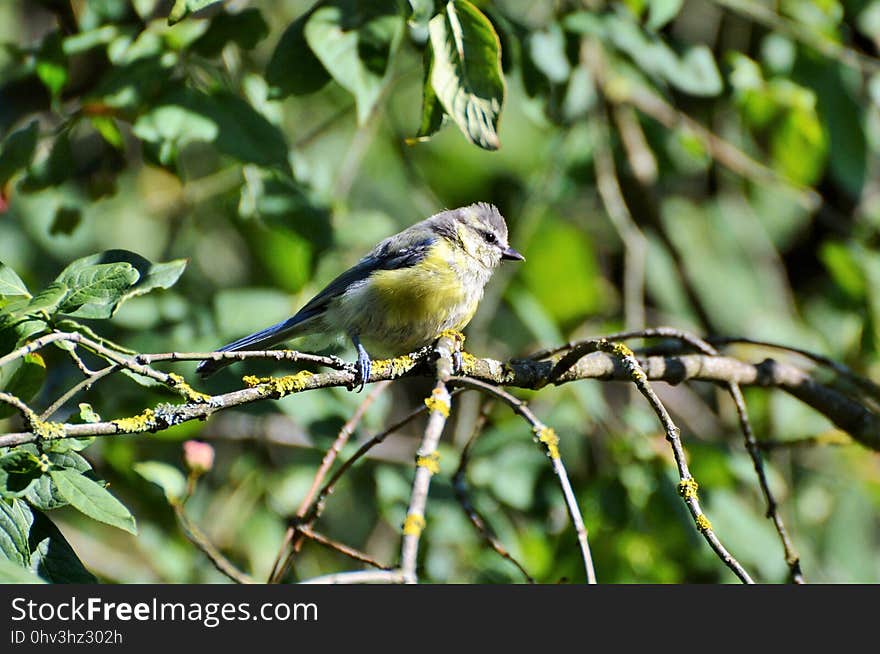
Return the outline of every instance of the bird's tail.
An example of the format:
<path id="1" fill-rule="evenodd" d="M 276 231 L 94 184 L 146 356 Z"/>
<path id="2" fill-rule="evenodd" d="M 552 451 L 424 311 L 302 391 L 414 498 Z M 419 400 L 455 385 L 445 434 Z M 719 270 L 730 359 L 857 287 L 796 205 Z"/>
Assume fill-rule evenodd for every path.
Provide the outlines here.
<path id="1" fill-rule="evenodd" d="M 241 338 L 218 349 L 217 352 L 224 352 L 267 349 L 284 341 L 296 335 L 308 332 L 305 328 L 307 324 L 321 312 L 300 312 L 294 316 L 262 330 Z M 226 366 L 234 362 L 230 359 L 208 359 L 201 361 L 196 370 L 197 374 L 204 379 Z"/>

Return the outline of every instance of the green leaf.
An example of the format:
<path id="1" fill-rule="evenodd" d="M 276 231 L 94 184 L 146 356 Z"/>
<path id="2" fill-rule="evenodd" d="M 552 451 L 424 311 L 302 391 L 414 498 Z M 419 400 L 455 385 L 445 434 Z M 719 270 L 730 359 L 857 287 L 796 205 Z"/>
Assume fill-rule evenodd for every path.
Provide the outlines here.
<path id="1" fill-rule="evenodd" d="M 74 469 L 50 470 L 50 475 L 60 495 L 65 499 L 75 508 L 94 519 L 119 528 L 133 534 L 137 533 L 134 517 L 125 506 L 100 484 L 86 477 Z"/>
<path id="2" fill-rule="evenodd" d="M 7 498 L 24 496 L 43 473 L 43 467 L 39 458 L 33 453 L 23 448 L 13 450 L 0 458 L 0 495 Z"/>
<path id="3" fill-rule="evenodd" d="M 48 332 L 48 324 L 40 319 L 25 319 L 15 318 L 0 308 L 0 354 L 5 354 L 23 345 L 30 340 Z"/>
<path id="4" fill-rule="evenodd" d="M 862 301 L 867 295 L 867 283 L 862 266 L 857 255 L 859 251 L 849 247 L 844 243 L 833 241 L 828 241 L 822 244 L 819 253 L 820 258 L 829 272 L 834 281 L 851 300 Z"/>
<path id="5" fill-rule="evenodd" d="M 50 510 L 66 506 L 70 503 L 58 490 L 49 473 L 47 472 L 39 477 L 36 483 L 26 492 L 25 499 L 33 506 L 42 510 Z M 73 450 L 77 444 L 83 443 L 78 439 L 65 439 L 51 443 L 52 447 L 65 445 L 71 448 L 65 451 L 49 451 L 46 455 L 52 468 L 57 469 L 68 469 L 83 473 L 91 470 L 91 466 L 83 457 Z"/>
<path id="6" fill-rule="evenodd" d="M 429 30 L 434 59 L 431 75 L 431 83 L 444 110 L 449 114 L 469 140 L 482 148 L 494 150 L 500 146 L 497 129 L 505 94 L 505 84 L 501 66 L 500 41 L 491 23 L 474 5 L 465 0 L 447 3 L 444 11 L 429 22 Z"/>
<path id="7" fill-rule="evenodd" d="M 615 46 L 630 57 L 644 72 L 659 77 L 679 89 L 693 95 L 704 96 L 718 95 L 723 88 L 722 80 L 711 50 L 705 45 L 692 46 L 680 56 L 665 42 L 655 35 L 645 33 L 643 29 L 630 18 L 622 14 L 605 16 L 604 32 Z"/>
<path id="8" fill-rule="evenodd" d="M 155 461 L 148 461 L 134 464 L 134 471 L 145 479 L 159 486 L 163 490 L 168 502 L 172 504 L 180 501 L 186 493 L 186 480 L 182 472 L 169 464 Z"/>
<path id="9" fill-rule="evenodd" d="M 416 141 L 426 139 L 438 131 L 442 127 L 446 117 L 443 107 L 436 95 L 431 80 L 433 65 L 433 56 L 431 48 L 425 48 L 424 76 L 422 90 L 422 118 Z"/>
<path id="10" fill-rule="evenodd" d="M 27 539 L 31 553 L 31 569 L 43 579 L 51 583 L 97 583 L 97 579 L 87 570 L 59 529 L 51 520 L 40 511 L 32 510 L 33 522 Z"/>
<path id="11" fill-rule="evenodd" d="M 266 80 L 270 87 L 269 94 L 270 99 L 280 99 L 289 95 L 304 95 L 318 91 L 332 78 L 305 40 L 304 31 L 306 23 L 313 13 L 323 3 L 317 3 L 311 10 L 289 25 L 282 35 L 266 68 Z"/>
<path id="12" fill-rule="evenodd" d="M 0 583 L 5 584 L 36 584 L 47 583 L 43 579 L 29 569 L 5 559 L 0 558 Z"/>
<path id="13" fill-rule="evenodd" d="M 101 418 L 99 414 L 96 413 L 90 404 L 86 403 L 79 403 L 80 417 L 85 423 L 94 423 L 101 422 Z"/>
<path id="14" fill-rule="evenodd" d="M 170 11 L 168 17 L 168 24 L 173 25 L 182 20 L 190 14 L 196 12 L 220 1 L 221 0 L 176 0 Z"/>
<path id="15" fill-rule="evenodd" d="M 205 33 L 192 44 L 191 49 L 205 57 L 213 58 L 219 56 L 224 47 L 229 43 L 235 43 L 244 50 L 251 50 L 268 34 L 269 28 L 259 9 L 249 8 L 235 14 L 221 13 L 211 19 L 209 26 Z"/>
<path id="16" fill-rule="evenodd" d="M 31 162 L 37 143 L 39 132 L 38 123 L 35 119 L 25 127 L 10 134 L 5 138 L 0 149 L 0 189 L 18 171 L 27 167 Z"/>
<path id="17" fill-rule="evenodd" d="M 12 268 L 0 262 L 0 296 L 12 297 L 15 296 L 24 296 L 30 298 L 31 296 L 25 284 Z"/>
<path id="18" fill-rule="evenodd" d="M 684 0 L 649 0 L 647 25 L 650 30 L 660 30 L 678 15 L 682 7 Z"/>
<path id="19" fill-rule="evenodd" d="M 28 192 L 32 192 L 61 184 L 73 174 L 75 169 L 72 147 L 67 133 L 62 133 L 54 141 L 48 156 L 42 160 L 34 163 L 29 170 L 27 176 L 22 180 L 21 188 Z"/>
<path id="20" fill-rule="evenodd" d="M 53 98 L 57 98 L 68 79 L 67 58 L 63 50 L 61 33 L 56 31 L 47 35 L 36 55 L 35 66 L 35 71 L 38 77 L 49 90 Z"/>
<path id="21" fill-rule="evenodd" d="M 711 50 L 707 45 L 697 45 L 688 49 L 671 71 L 667 71 L 667 79 L 675 86 L 681 90 L 693 95 L 704 96 L 717 96 L 723 89 L 723 84 L 720 73 Z"/>
<path id="22" fill-rule="evenodd" d="M 30 510 L 25 502 L 17 499 L 5 500 L 0 498 L 0 561 L 5 560 L 24 567 L 30 566 L 30 550 L 28 544 L 28 535 L 33 518 Z"/>
<path id="23" fill-rule="evenodd" d="M 0 389 L 17 397 L 24 402 L 29 402 L 39 391 L 42 387 L 46 377 L 46 365 L 41 355 L 37 353 L 29 353 L 23 357 L 0 367 Z M 4 403 L 0 405 L 0 419 L 7 417 L 16 413 L 16 409 L 10 405 Z"/>
<path id="24" fill-rule="evenodd" d="M 8 307 L 13 318 L 22 318 L 35 315 L 42 312 L 52 314 L 56 312 L 61 304 L 67 296 L 70 290 L 65 284 L 55 281 L 50 284 L 35 296 L 26 304 L 14 310 Z"/>
<path id="25" fill-rule="evenodd" d="M 85 100 L 101 109 L 107 108 L 125 112 L 141 111 L 144 106 L 152 106 L 158 96 L 166 91 L 169 85 L 168 59 L 161 59 L 158 55 L 126 62 L 119 62 L 107 72 Z"/>
<path id="26" fill-rule="evenodd" d="M 121 132 L 115 119 L 109 116 L 101 116 L 99 115 L 90 117 L 90 122 L 95 129 L 104 139 L 107 143 L 118 150 L 123 150 L 124 146 L 124 140 Z"/>
<path id="27" fill-rule="evenodd" d="M 826 133 L 816 111 L 797 109 L 787 112 L 771 134 L 771 151 L 775 170 L 779 170 L 786 177 L 799 184 L 808 185 L 815 183 L 822 174 L 827 160 L 828 146 Z"/>
<path id="28" fill-rule="evenodd" d="M 98 319 L 109 318 L 127 291 L 139 278 L 139 272 L 127 262 L 119 263 L 98 264 L 84 267 L 64 275 L 60 278 L 70 290 L 58 308 L 58 312 L 74 317 Z"/>
<path id="29" fill-rule="evenodd" d="M 70 236 L 80 223 L 82 218 L 82 214 L 79 208 L 66 206 L 59 206 L 54 215 L 52 223 L 49 228 L 49 234 L 54 235 L 62 234 Z"/>
<path id="30" fill-rule="evenodd" d="M 532 32 L 528 39 L 528 54 L 536 67 L 547 79 L 556 84 L 562 84 L 568 79 L 571 72 L 571 65 L 567 57 L 565 36 L 559 25 L 554 24 L 545 30 Z"/>
<path id="31" fill-rule="evenodd" d="M 389 68 L 389 59 L 398 47 L 403 31 L 403 19 L 394 3 L 377 3 L 364 0 L 330 0 L 315 10 L 305 24 L 304 33 L 305 39 L 311 49 L 334 80 L 355 96 L 359 124 L 364 124 L 371 113 L 382 91 Z"/>
<path id="32" fill-rule="evenodd" d="M 269 167 L 278 167 L 288 171 L 288 150 L 283 133 L 245 101 L 223 90 L 210 95 L 190 89 L 177 89 L 162 97 L 151 110 L 138 118 L 133 129 L 136 136 L 159 147 L 159 162 L 163 165 L 174 165 L 178 151 L 191 142 L 210 142 L 221 152 L 242 161 Z"/>
<path id="33" fill-rule="evenodd" d="M 69 293 L 59 304 L 61 312 L 74 317 L 97 318 L 111 317 L 122 303 L 129 299 L 149 292 L 158 288 L 168 289 L 177 281 L 187 265 L 187 260 L 179 259 L 161 263 L 154 263 L 136 253 L 125 250 L 109 250 L 77 259 L 66 267 L 55 280 L 69 289 Z"/>

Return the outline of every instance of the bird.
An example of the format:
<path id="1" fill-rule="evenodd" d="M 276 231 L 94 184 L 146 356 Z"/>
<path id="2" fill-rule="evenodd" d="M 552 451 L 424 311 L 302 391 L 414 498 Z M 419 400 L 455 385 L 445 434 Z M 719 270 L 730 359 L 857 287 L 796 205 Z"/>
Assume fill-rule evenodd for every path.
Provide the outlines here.
<path id="1" fill-rule="evenodd" d="M 268 349 L 292 338 L 315 333 L 343 333 L 349 338 L 357 353 L 354 387 L 361 391 L 371 375 L 371 352 L 390 355 L 410 352 L 430 344 L 448 330 L 461 331 L 473 317 L 493 272 L 503 260 L 524 261 L 525 257 L 509 245 L 506 221 L 496 206 L 481 201 L 467 206 L 441 211 L 383 240 L 353 266 L 336 277 L 290 318 L 223 346 L 218 352 Z M 205 359 L 196 368 L 200 377 L 205 378 L 233 362 L 228 359 Z"/>

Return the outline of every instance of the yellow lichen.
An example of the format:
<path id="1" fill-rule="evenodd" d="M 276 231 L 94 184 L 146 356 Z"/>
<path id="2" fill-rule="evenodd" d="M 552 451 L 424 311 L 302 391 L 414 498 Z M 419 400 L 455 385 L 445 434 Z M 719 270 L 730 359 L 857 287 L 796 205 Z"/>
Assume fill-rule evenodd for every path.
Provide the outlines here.
<path id="1" fill-rule="evenodd" d="M 407 536 L 419 536 L 426 525 L 425 517 L 414 513 L 407 515 L 402 527 L 403 534 Z"/>
<path id="2" fill-rule="evenodd" d="M 416 361 L 409 355 L 404 355 L 393 358 L 372 361 L 372 370 L 376 375 L 385 376 L 390 379 L 398 378 L 410 372 L 416 365 Z"/>
<path id="3" fill-rule="evenodd" d="M 266 377 L 246 376 L 242 378 L 243 382 L 251 388 L 260 386 L 266 389 L 266 395 L 282 396 L 304 390 L 308 384 L 308 379 L 315 375 L 309 371 L 301 371 L 295 374 L 278 377 Z"/>
<path id="4" fill-rule="evenodd" d="M 475 373 L 479 359 L 468 352 L 462 351 L 461 354 L 461 373 L 467 375 Z"/>
<path id="5" fill-rule="evenodd" d="M 65 436 L 65 429 L 63 423 L 43 421 L 34 416 L 31 422 L 30 428 L 33 433 L 40 438 L 48 440 L 62 438 Z"/>
<path id="6" fill-rule="evenodd" d="M 693 479 L 687 479 L 681 481 L 678 486 L 678 493 L 685 499 L 696 499 L 699 486 L 697 482 Z"/>
<path id="7" fill-rule="evenodd" d="M 696 518 L 695 522 L 698 529 L 701 533 L 704 533 L 711 530 L 712 528 L 711 522 L 709 520 L 704 514 L 699 514 Z"/>
<path id="8" fill-rule="evenodd" d="M 169 383 L 189 402 L 198 403 L 209 403 L 212 399 L 210 395 L 205 394 L 195 390 L 181 376 L 171 372 L 168 376 Z"/>
<path id="9" fill-rule="evenodd" d="M 417 456 L 416 461 L 416 466 L 425 468 L 432 474 L 437 474 L 440 470 L 440 456 L 439 452 L 434 452 L 426 456 Z"/>
<path id="10" fill-rule="evenodd" d="M 536 440 L 544 445 L 547 451 L 548 457 L 552 459 L 559 459 L 560 455 L 558 447 L 559 443 L 559 438 L 553 429 L 547 426 L 535 427 L 534 431 Z"/>
<path id="11" fill-rule="evenodd" d="M 617 342 L 611 344 L 611 348 L 614 353 L 620 356 L 625 357 L 633 357 L 634 353 L 629 347 L 622 343 L 615 343 Z"/>
<path id="12" fill-rule="evenodd" d="M 424 400 L 424 402 L 428 409 L 433 412 L 435 411 L 441 413 L 444 418 L 449 417 L 451 408 L 448 401 L 444 396 L 447 395 L 440 389 L 436 388 L 432 391 L 432 395 Z"/>
<path id="13" fill-rule="evenodd" d="M 155 412 L 151 409 L 145 409 L 142 413 L 135 416 L 110 421 L 116 428 L 119 433 L 135 433 L 149 430 L 155 417 Z"/>
<path id="14" fill-rule="evenodd" d="M 438 339 L 441 338 L 448 338 L 456 342 L 459 347 L 463 346 L 466 338 L 464 334 L 457 330 L 451 329 L 447 329 L 442 332 L 438 335 Z"/>

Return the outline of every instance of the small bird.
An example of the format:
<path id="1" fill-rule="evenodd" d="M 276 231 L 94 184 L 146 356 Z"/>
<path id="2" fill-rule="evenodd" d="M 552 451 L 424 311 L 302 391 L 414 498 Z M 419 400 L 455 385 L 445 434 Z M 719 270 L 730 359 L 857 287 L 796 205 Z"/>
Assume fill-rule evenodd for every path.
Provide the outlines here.
<path id="1" fill-rule="evenodd" d="M 491 204 L 477 203 L 467 206 L 440 212 L 382 241 L 355 265 L 335 278 L 292 317 L 221 347 L 220 352 L 266 349 L 294 337 L 315 333 L 342 332 L 348 336 L 357 351 L 356 383 L 361 391 L 370 377 L 371 359 L 368 350 L 389 355 L 413 351 L 432 342 L 445 330 L 462 330 L 475 314 L 486 284 L 501 260 L 524 260 L 524 256 L 509 246 L 507 225 L 499 210 Z M 233 361 L 209 359 L 201 362 L 196 371 L 203 379 Z"/>

